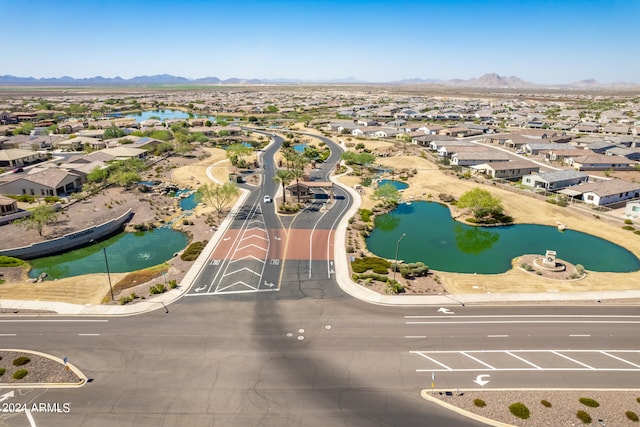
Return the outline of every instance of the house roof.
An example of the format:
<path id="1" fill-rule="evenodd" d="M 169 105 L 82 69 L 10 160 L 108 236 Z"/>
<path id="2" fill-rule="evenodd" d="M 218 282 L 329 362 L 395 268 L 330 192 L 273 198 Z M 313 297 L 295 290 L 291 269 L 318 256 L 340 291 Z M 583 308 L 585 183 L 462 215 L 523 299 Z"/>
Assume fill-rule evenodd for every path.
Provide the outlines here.
<path id="1" fill-rule="evenodd" d="M 552 182 L 561 181 L 574 178 L 581 178 L 588 177 L 588 174 L 578 171 L 574 169 L 563 169 L 549 172 L 541 173 L 537 175 L 536 180 L 548 182 L 548 183 Z"/>
<path id="2" fill-rule="evenodd" d="M 620 164 L 620 163 L 627 164 L 631 164 L 636 162 L 620 156 L 613 156 L 601 154 L 587 154 L 589 155 L 579 156 L 573 157 L 573 162 L 581 164 L 611 164 L 615 163 Z"/>
<path id="3" fill-rule="evenodd" d="M 640 183 L 634 183 L 617 179 L 599 182 L 581 184 L 577 186 L 572 187 L 573 189 L 581 191 L 583 193 L 591 192 L 601 197 L 604 196 L 627 192 L 640 191 Z"/>
<path id="4" fill-rule="evenodd" d="M 508 161 L 502 162 L 490 163 L 487 167 L 497 171 L 498 170 L 523 169 L 539 169 L 539 166 L 530 161 L 524 160 L 516 160 L 512 161 Z"/>
<path id="5" fill-rule="evenodd" d="M 0 150 L 0 160 L 3 161 L 17 160 L 19 159 L 31 157 L 36 154 L 34 151 L 21 149 L 6 149 L 4 150 Z"/>

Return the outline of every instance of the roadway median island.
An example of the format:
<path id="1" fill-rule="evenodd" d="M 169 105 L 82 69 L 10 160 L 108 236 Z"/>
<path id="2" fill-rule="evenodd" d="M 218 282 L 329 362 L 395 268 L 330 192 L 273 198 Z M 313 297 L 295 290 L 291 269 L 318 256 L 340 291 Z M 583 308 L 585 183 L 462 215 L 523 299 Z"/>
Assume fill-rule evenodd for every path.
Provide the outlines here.
<path id="1" fill-rule="evenodd" d="M 0 388 L 18 388 L 44 386 L 51 387 L 78 387 L 86 383 L 87 379 L 84 374 L 67 360 L 43 353 L 26 350 L 14 349 L 2 349 L 0 353 Z"/>

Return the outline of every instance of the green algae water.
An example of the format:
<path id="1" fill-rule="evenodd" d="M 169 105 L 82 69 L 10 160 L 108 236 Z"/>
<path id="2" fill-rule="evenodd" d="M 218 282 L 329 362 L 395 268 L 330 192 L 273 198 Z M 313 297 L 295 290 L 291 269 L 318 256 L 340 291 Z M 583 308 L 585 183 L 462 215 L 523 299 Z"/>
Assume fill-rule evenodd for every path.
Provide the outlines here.
<path id="1" fill-rule="evenodd" d="M 160 228 L 134 234 L 124 232 L 95 244 L 57 255 L 30 260 L 32 268 L 29 272 L 29 277 L 36 278 L 42 273 L 47 273 L 47 280 L 57 279 L 86 274 L 106 272 L 106 264 L 102 247 L 106 248 L 107 257 L 110 273 L 117 273 L 134 271 L 162 263 L 172 258 L 173 254 L 183 249 L 188 242 L 188 237 L 183 233 L 167 228 Z"/>
<path id="2" fill-rule="evenodd" d="M 423 262 L 432 269 L 449 272 L 491 274 L 502 273 L 511 269 L 511 259 L 524 254 L 545 254 L 546 250 L 557 251 L 557 257 L 573 264 L 582 264 L 587 270 L 605 272 L 632 272 L 640 269 L 640 260 L 628 250 L 601 238 L 568 229 L 561 232 L 554 227 L 530 224 L 494 227 L 474 227 L 454 221 L 447 207 L 433 202 L 418 201 L 411 204 L 401 204 L 392 212 L 376 217 L 374 230 L 367 239 L 367 246 L 370 251 L 383 258 L 394 259 L 398 240 L 404 232 L 406 236 L 400 241 L 398 259 L 408 262 Z"/>

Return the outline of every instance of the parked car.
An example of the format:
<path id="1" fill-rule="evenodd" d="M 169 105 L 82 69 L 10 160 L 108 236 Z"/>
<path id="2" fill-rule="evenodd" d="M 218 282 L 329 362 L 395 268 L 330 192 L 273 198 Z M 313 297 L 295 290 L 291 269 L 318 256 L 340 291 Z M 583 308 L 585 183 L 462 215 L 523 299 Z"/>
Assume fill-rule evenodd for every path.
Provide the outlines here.
<path id="1" fill-rule="evenodd" d="M 13 173 L 17 173 L 24 172 L 24 169 L 21 167 L 19 167 L 17 168 L 12 171 Z"/>

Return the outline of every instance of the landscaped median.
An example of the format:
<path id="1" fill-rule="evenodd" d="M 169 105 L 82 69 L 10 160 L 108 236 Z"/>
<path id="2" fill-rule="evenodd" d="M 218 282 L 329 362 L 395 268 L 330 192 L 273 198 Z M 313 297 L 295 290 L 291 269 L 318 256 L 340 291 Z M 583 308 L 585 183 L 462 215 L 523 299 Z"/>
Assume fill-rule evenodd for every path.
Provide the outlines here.
<path id="1" fill-rule="evenodd" d="M 87 378 L 81 371 L 68 361 L 44 353 L 19 349 L 0 350 L 0 388 L 29 388 L 46 386 L 48 388 L 55 387 L 64 388 L 79 387 L 87 383 Z"/>

